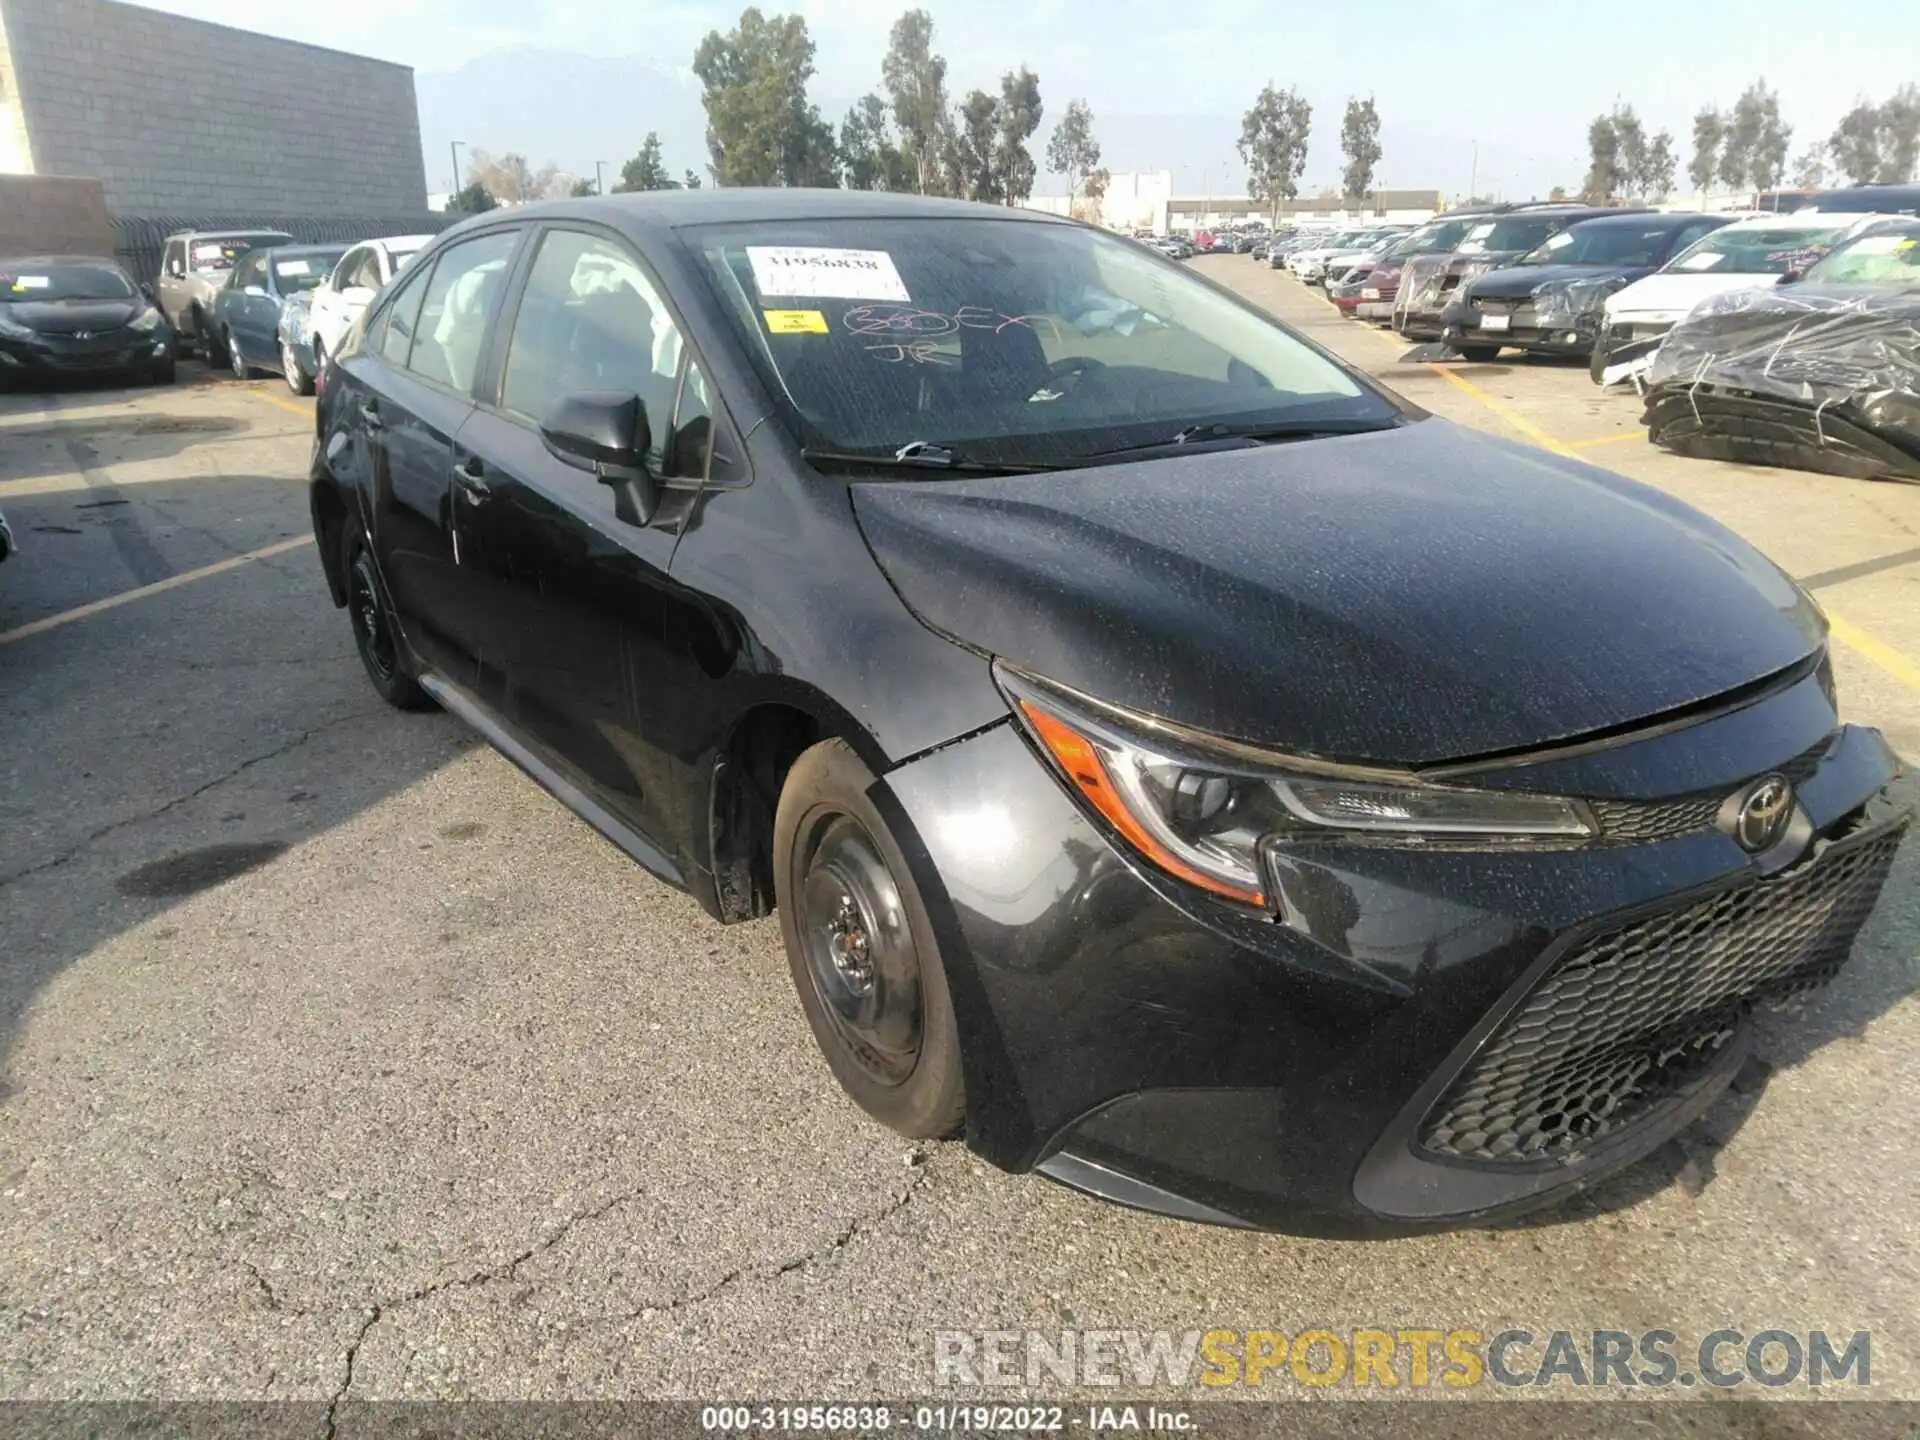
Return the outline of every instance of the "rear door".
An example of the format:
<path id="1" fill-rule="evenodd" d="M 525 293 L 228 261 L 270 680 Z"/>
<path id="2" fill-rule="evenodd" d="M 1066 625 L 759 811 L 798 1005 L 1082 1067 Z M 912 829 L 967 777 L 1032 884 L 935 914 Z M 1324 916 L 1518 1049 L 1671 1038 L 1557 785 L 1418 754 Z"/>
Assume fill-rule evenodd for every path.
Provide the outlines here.
<path id="1" fill-rule="evenodd" d="M 367 378 L 363 418 L 372 461 L 372 523 L 376 556 L 398 617 L 415 649 L 430 666 L 455 682 L 472 687 L 481 661 L 482 630 L 461 607 L 457 571 L 460 560 L 452 522 L 453 440 L 474 409 L 471 392 L 490 325 L 522 232 L 513 227 L 475 236 L 443 249 L 430 267 L 408 277 L 367 332 L 363 354 L 353 362 Z"/>
<path id="2" fill-rule="evenodd" d="M 366 253 L 365 247 L 355 247 L 342 256 L 327 279 L 315 290 L 310 307 L 310 327 L 316 344 L 332 354 L 346 330 L 345 307 L 340 294 L 349 277 L 359 269 Z"/>
<path id="3" fill-rule="evenodd" d="M 273 296 L 268 262 L 271 251 L 255 250 L 242 258 L 229 282 L 229 292 L 222 297 L 222 308 L 231 337 L 245 360 L 258 365 L 277 364 L 276 329 L 280 302 Z"/>
<path id="4" fill-rule="evenodd" d="M 496 404 L 482 403 L 456 440 L 456 526 L 469 602 L 501 644 L 505 673 L 486 677 L 498 687 L 488 698 L 523 735 L 617 815 L 670 851 L 676 846 L 669 711 L 687 697 L 676 648 L 693 629 L 686 620 L 687 599 L 667 575 L 681 526 L 706 476 L 716 421 L 706 382 L 664 297 L 637 255 L 617 235 L 584 228 L 554 227 L 541 233 L 499 352 Z M 620 520 L 609 487 L 547 453 L 537 426 L 555 399 L 578 390 L 637 394 L 645 405 L 651 436 L 648 467 L 667 480 L 658 511 L 645 526 Z"/>

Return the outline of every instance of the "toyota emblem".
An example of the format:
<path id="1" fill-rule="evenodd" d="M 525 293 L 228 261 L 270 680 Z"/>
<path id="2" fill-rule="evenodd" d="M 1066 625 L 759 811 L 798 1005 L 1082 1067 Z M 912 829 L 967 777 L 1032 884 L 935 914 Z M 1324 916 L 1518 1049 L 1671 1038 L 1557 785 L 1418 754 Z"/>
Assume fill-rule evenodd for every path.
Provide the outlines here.
<path id="1" fill-rule="evenodd" d="M 1740 798 L 1733 820 L 1733 835 L 1739 845 L 1749 853 L 1758 854 L 1769 849 L 1781 840 L 1791 819 L 1795 803 L 1792 787 L 1783 775 L 1770 774 L 1754 782 Z"/>

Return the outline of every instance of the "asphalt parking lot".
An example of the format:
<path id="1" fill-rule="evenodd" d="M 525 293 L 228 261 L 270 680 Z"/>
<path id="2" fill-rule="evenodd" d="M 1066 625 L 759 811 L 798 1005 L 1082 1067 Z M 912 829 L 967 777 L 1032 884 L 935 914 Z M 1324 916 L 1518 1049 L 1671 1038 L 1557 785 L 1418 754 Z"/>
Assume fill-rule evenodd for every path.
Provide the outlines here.
<path id="1" fill-rule="evenodd" d="M 1576 1209 L 1507 1228 L 1364 1246 L 1218 1231 L 1132 1214 L 989 1168 L 957 1144 L 913 1147 L 868 1122 L 837 1091 L 799 1014 L 774 922 L 724 928 L 641 873 L 448 717 L 393 713 L 372 694 L 304 536 L 310 405 L 271 380 L 237 384 L 185 366 L 180 387 L 0 397 L 0 501 L 24 547 L 0 577 L 0 1397 L 861 1399 L 927 1393 L 935 1329 L 1468 1328 L 1873 1331 L 1872 1397 L 1920 1399 L 1920 1222 L 1912 1196 L 1920 1130 L 1920 843 L 1910 843 L 1849 971 L 1805 1011 L 1764 1022 L 1765 1083 L 1729 1098 L 1677 1143 Z M 1920 762 L 1920 489 L 1680 460 L 1647 447 L 1632 396 L 1595 391 L 1581 365 L 1401 365 L 1403 343 L 1339 317 L 1316 293 L 1239 255 L 1195 261 L 1440 415 L 1603 463 L 1702 506 L 1773 554 L 1832 611 L 1844 708 Z M 1258 1394 L 1308 1393 L 1279 1371 Z"/>

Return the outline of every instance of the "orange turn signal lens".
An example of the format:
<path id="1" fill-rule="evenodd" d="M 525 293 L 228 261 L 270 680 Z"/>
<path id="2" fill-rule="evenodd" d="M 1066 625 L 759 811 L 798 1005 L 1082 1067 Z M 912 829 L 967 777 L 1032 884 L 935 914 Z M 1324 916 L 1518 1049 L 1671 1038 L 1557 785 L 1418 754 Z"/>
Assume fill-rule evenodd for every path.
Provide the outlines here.
<path id="1" fill-rule="evenodd" d="M 1084 799 L 1132 845 L 1154 865 L 1188 883 L 1237 902 L 1258 907 L 1264 904 L 1262 892 L 1238 887 L 1191 866 L 1170 851 L 1133 814 L 1118 791 L 1098 747 L 1060 718 L 1023 698 L 1018 701 L 1031 730 Z"/>

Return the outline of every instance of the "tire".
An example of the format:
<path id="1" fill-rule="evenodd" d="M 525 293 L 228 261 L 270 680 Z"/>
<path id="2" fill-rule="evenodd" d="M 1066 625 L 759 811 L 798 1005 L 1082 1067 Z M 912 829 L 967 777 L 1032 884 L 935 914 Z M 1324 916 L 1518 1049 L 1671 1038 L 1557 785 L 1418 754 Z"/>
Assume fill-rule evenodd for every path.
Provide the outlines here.
<path id="1" fill-rule="evenodd" d="M 353 629 L 356 647 L 373 688 L 390 705 L 405 712 L 434 709 L 434 702 L 418 684 L 410 669 L 391 610 L 365 538 L 356 531 L 350 533 L 344 556 L 348 613 Z"/>
<path id="2" fill-rule="evenodd" d="M 1460 347 L 1460 353 L 1468 361 L 1474 363 L 1491 363 L 1497 359 L 1503 347 L 1496 345 L 1473 345 Z"/>
<path id="3" fill-rule="evenodd" d="M 282 339 L 281 356 L 284 379 L 295 396 L 310 396 L 314 391 L 313 377 L 309 375 L 299 360 L 290 343 Z"/>
<path id="4" fill-rule="evenodd" d="M 875 778 L 846 742 L 834 738 L 812 746 L 794 763 L 782 790 L 775 819 L 774 862 L 777 907 L 789 964 L 803 1010 L 827 1064 L 849 1097 L 872 1117 L 909 1139 L 945 1138 L 959 1132 L 965 1115 L 965 1096 L 958 1033 L 938 942 L 904 856 L 867 794 Z"/>
<path id="5" fill-rule="evenodd" d="M 230 370 L 234 378 L 241 381 L 253 379 L 253 368 L 246 362 L 241 346 L 235 342 L 230 329 L 224 336 L 223 345 L 227 352 Z"/>
<path id="6" fill-rule="evenodd" d="M 324 372 L 327 361 L 326 354 L 323 343 L 317 334 L 311 339 L 310 346 L 313 356 L 313 375 L 317 377 Z"/>
<path id="7" fill-rule="evenodd" d="M 156 385 L 172 385 L 176 379 L 176 363 L 172 355 L 155 362 L 149 373 L 150 382 Z"/>
<path id="8" fill-rule="evenodd" d="M 1595 385 L 1603 384 L 1604 371 L 1608 362 L 1608 353 L 1604 331 L 1596 338 L 1589 362 L 1589 370 L 1590 378 Z"/>

